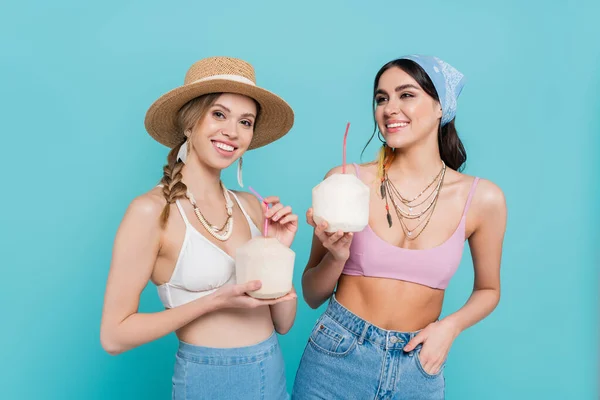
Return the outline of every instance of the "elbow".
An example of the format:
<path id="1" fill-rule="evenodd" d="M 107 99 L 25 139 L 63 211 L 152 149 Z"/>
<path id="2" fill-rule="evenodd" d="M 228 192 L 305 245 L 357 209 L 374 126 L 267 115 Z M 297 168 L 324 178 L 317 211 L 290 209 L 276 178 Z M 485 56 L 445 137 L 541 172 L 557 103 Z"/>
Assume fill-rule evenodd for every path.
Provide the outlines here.
<path id="1" fill-rule="evenodd" d="M 294 313 L 288 317 L 284 319 L 277 320 L 273 320 L 274 324 L 273 324 L 275 332 L 281 335 L 284 335 L 288 333 L 291 329 L 295 321 L 295 310 Z"/>
<path id="2" fill-rule="evenodd" d="M 290 331 L 291 327 L 292 326 L 282 327 L 277 327 L 276 325 L 275 330 L 276 332 L 281 335 L 285 335 L 286 334 Z"/>
<path id="3" fill-rule="evenodd" d="M 103 346 L 104 349 L 108 354 L 112 356 L 116 356 L 122 353 L 124 351 L 121 351 L 115 348 L 114 349 Z"/>
<path id="4" fill-rule="evenodd" d="M 304 287 L 303 293 L 303 298 L 306 304 L 312 309 L 316 309 L 320 307 L 326 299 L 321 299 L 317 298 L 314 294 L 311 293 L 310 289 Z"/>
<path id="5" fill-rule="evenodd" d="M 479 287 L 474 290 L 481 295 L 482 301 L 486 301 L 489 307 L 493 310 L 497 307 L 500 301 L 501 296 L 500 287 Z"/>
<path id="6" fill-rule="evenodd" d="M 496 292 L 495 304 L 494 307 L 497 307 L 500 301 L 501 296 L 500 289 L 497 289 Z"/>
<path id="7" fill-rule="evenodd" d="M 319 308 L 323 301 L 318 301 L 305 294 L 303 296 L 306 303 L 311 309 L 315 309 Z"/>
<path id="8" fill-rule="evenodd" d="M 302 283 L 303 290 L 302 292 L 303 298 L 306 304 L 312 309 L 317 309 L 323 302 L 324 301 L 319 301 L 314 298 L 314 296 L 311 296 L 311 291 L 309 285 L 308 286 L 304 280 L 305 276 L 303 274 Z"/>
<path id="9" fill-rule="evenodd" d="M 113 356 L 118 355 L 122 353 L 127 350 L 116 340 L 115 340 L 113 336 L 104 331 L 102 331 L 100 336 L 100 340 L 102 348 L 109 354 Z"/>
<path id="10" fill-rule="evenodd" d="M 316 302 L 311 302 L 307 301 L 307 303 L 311 309 L 315 310 L 319 308 L 320 304 L 319 304 Z"/>
<path id="11" fill-rule="evenodd" d="M 500 300 L 500 288 L 498 287 L 492 287 L 488 290 L 491 294 L 491 300 L 493 303 L 494 307 L 497 306 Z"/>
<path id="12" fill-rule="evenodd" d="M 124 352 L 125 350 L 115 342 L 107 340 L 102 340 L 101 338 L 101 344 L 103 349 L 110 355 L 115 356 L 120 354 Z"/>

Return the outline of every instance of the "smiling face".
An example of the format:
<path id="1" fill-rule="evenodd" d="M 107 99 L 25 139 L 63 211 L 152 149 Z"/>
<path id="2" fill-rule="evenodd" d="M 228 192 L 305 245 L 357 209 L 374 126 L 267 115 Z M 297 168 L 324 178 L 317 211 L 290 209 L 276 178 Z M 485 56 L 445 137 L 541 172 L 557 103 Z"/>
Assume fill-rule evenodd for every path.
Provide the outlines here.
<path id="1" fill-rule="evenodd" d="M 191 128 L 186 129 L 184 133 L 190 144 L 188 157 L 196 157 L 200 163 L 212 169 L 222 170 L 226 168 L 243 155 L 250 145 L 254 132 L 254 127 L 257 116 L 257 103 L 252 99 L 242 95 L 230 93 L 223 93 L 211 102 L 206 110 Z"/>
<path id="2" fill-rule="evenodd" d="M 396 66 L 392 66 L 383 72 L 380 76 L 375 88 L 375 120 L 388 146 L 392 148 L 406 148 L 433 135 L 437 138 L 437 133 L 442 114 L 440 103 L 422 89 L 417 81 L 408 73 Z"/>

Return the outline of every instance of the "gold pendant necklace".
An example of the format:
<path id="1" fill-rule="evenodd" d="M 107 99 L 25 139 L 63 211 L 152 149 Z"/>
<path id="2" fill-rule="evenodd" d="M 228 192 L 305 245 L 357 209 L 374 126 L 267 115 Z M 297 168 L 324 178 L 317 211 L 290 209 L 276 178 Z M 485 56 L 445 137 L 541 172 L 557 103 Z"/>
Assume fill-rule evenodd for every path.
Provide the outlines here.
<path id="1" fill-rule="evenodd" d="M 381 185 L 381 195 L 386 201 L 386 215 L 390 229 L 392 226 L 392 220 L 389 209 L 388 196 L 391 201 L 403 231 L 409 240 L 414 240 L 420 236 L 430 222 L 439 198 L 439 193 L 444 180 L 446 169 L 446 164 L 442 161 L 443 166 L 432 182 L 413 199 L 409 201 L 402 197 L 399 191 L 393 184 L 385 172 Z M 431 185 L 437 181 L 437 185 L 433 192 L 426 196 L 424 200 L 415 206 L 410 204 L 419 198 Z M 423 210 L 414 214 L 412 212 L 414 207 L 424 204 L 433 194 L 433 199 Z M 416 219 L 420 221 L 413 229 L 409 229 L 404 220 L 414 220 Z M 406 207 L 408 207 L 408 212 L 402 209 L 396 200 L 395 197 Z M 415 231 L 423 224 L 425 225 L 415 235 Z M 425 219 L 421 219 L 424 215 Z"/>

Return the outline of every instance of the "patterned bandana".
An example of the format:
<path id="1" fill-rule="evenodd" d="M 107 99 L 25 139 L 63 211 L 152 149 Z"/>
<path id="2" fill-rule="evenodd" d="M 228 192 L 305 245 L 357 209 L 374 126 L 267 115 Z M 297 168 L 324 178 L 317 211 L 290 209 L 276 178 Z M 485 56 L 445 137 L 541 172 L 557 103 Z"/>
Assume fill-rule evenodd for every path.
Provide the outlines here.
<path id="1" fill-rule="evenodd" d="M 420 55 L 408 55 L 400 58 L 413 61 L 423 68 L 432 81 L 440 99 L 443 114 L 441 120 L 441 127 L 453 120 L 456 114 L 457 103 L 457 99 L 461 92 L 466 80 L 463 74 L 447 63 L 436 57 Z"/>

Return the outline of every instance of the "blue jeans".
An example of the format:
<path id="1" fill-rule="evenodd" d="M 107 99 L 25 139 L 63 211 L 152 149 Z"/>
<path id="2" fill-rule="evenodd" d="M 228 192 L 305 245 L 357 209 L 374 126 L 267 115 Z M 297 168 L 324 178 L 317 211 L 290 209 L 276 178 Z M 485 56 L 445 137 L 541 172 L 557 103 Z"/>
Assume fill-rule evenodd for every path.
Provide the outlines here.
<path id="1" fill-rule="evenodd" d="M 299 400 L 310 399 L 341 400 L 358 399 L 376 399 L 405 400 L 444 399 L 445 384 L 443 374 L 444 365 L 437 374 L 432 375 L 425 372 L 419 360 L 420 345 L 411 352 L 406 352 L 402 349 L 418 332 L 400 332 L 381 329 L 360 318 L 344 307 L 333 296 L 326 311 L 320 318 L 313 329 L 296 374 L 292 398 Z"/>
<path id="2" fill-rule="evenodd" d="M 276 334 L 274 332 L 269 338 L 255 345 L 237 348 L 214 348 L 197 346 L 186 343 L 180 342 L 177 354 L 173 379 L 172 400 L 216 399 L 255 400 L 279 400 L 290 399 L 286 389 L 284 362 Z"/>

